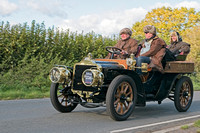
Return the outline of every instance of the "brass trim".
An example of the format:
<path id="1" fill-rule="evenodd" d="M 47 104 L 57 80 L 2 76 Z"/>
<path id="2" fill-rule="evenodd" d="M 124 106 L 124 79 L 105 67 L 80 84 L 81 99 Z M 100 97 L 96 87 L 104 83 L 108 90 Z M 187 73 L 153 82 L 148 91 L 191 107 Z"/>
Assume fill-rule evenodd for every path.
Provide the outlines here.
<path id="1" fill-rule="evenodd" d="M 72 84 L 71 89 L 74 94 L 77 93 L 77 90 L 74 90 L 73 87 L 74 80 L 76 68 L 77 65 L 94 66 L 93 68 L 97 68 L 95 69 L 101 72 L 102 72 L 102 66 L 96 63 L 95 60 L 91 59 L 92 56 L 91 55 L 88 57 L 86 57 L 78 63 L 76 63 L 73 67 L 73 71 Z M 81 94 L 77 94 L 80 96 L 81 96 Z"/>
<path id="2" fill-rule="evenodd" d="M 67 68 L 66 66 L 60 66 L 56 67 L 53 67 L 50 71 L 49 76 L 49 80 L 50 78 L 51 82 L 56 83 L 64 83 L 68 84 L 71 83 L 71 73 Z"/>
<path id="3" fill-rule="evenodd" d="M 82 83 L 86 86 L 90 86 L 94 87 L 100 85 L 101 86 L 103 84 L 104 76 L 102 72 L 94 68 L 90 68 L 92 69 L 87 69 L 83 72 L 82 77 Z M 86 77 L 84 77 L 86 72 L 91 72 L 93 75 L 93 79 L 91 84 L 89 85 L 84 82 L 84 78 Z"/>

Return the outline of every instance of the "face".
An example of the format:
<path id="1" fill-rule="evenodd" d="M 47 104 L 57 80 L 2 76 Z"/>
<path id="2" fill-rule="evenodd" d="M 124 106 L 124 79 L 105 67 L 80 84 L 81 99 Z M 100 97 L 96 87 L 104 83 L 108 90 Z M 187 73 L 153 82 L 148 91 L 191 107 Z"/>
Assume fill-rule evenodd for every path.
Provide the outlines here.
<path id="1" fill-rule="evenodd" d="M 128 34 L 122 33 L 121 35 L 121 39 L 124 40 L 128 38 L 129 37 L 131 36 Z"/>
<path id="2" fill-rule="evenodd" d="M 177 41 L 177 36 L 171 36 L 171 38 L 173 42 Z"/>
<path id="3" fill-rule="evenodd" d="M 149 38 L 153 37 L 153 34 L 148 32 L 146 33 L 145 34 L 145 38 L 147 39 L 151 39 Z"/>

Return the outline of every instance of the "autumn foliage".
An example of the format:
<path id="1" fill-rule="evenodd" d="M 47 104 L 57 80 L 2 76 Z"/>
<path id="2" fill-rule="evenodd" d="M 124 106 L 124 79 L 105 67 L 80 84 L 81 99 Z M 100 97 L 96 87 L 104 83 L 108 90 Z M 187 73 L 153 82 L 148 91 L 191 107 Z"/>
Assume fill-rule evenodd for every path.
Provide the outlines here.
<path id="1" fill-rule="evenodd" d="M 180 8 L 163 7 L 162 8 L 158 8 L 154 9 L 150 12 L 147 13 L 145 17 L 141 22 L 137 22 L 132 26 L 133 34 L 132 36 L 139 39 L 143 36 L 143 27 L 147 25 L 154 25 L 157 29 L 158 36 L 165 40 L 169 45 L 169 38 L 170 32 L 175 31 L 173 30 L 180 32 L 178 33 L 183 34 L 186 30 L 199 25 L 200 23 L 200 12 L 196 12 L 194 8 L 192 8 L 188 9 L 183 7 L 179 9 Z"/>

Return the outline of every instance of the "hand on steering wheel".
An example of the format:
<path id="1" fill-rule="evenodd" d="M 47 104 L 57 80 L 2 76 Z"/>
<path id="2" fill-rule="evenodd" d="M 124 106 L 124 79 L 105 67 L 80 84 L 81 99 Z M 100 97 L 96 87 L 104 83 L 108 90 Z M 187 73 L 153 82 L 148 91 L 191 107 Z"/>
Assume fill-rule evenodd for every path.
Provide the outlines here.
<path id="1" fill-rule="evenodd" d="M 121 54 L 124 55 L 128 55 L 127 51 L 123 50 L 122 50 Z"/>

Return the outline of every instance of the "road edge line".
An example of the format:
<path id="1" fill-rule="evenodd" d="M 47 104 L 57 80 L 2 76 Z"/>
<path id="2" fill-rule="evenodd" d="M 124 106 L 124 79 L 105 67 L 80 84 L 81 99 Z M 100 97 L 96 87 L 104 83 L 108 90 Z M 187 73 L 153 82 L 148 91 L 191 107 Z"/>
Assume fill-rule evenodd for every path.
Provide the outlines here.
<path id="1" fill-rule="evenodd" d="M 196 118 L 200 117 L 200 115 L 194 115 L 196 116 L 192 116 L 183 118 L 176 119 L 174 120 L 170 120 L 162 122 L 161 122 L 150 124 L 139 126 L 127 128 L 116 130 L 110 131 L 110 133 L 115 133 L 127 131 L 138 129 L 148 127 L 159 125 L 163 124 L 167 124 L 168 123 L 180 121 L 190 119 Z"/>

